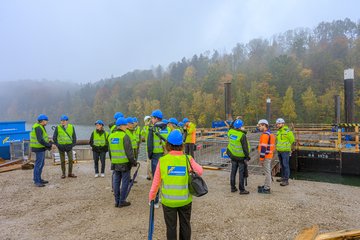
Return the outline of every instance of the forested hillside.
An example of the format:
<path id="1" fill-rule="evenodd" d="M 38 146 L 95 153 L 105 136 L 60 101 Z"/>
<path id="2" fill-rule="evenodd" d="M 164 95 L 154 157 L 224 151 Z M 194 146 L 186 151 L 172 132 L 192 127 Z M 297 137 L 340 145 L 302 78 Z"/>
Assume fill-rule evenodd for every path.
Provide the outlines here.
<path id="1" fill-rule="evenodd" d="M 246 124 L 253 124 L 260 118 L 265 117 L 266 98 L 270 97 L 272 101 L 272 122 L 277 117 L 284 117 L 287 121 L 298 122 L 331 123 L 333 121 L 334 105 L 333 95 L 339 94 L 343 97 L 343 70 L 349 68 L 355 68 L 355 94 L 356 108 L 360 108 L 360 86 L 359 82 L 360 70 L 360 20 L 356 23 L 346 19 L 329 22 L 323 22 L 313 29 L 295 29 L 274 36 L 270 39 L 254 39 L 247 43 L 239 43 L 229 52 L 210 51 L 194 56 L 190 59 L 185 58 L 166 67 L 161 66 L 148 70 L 137 70 L 116 78 L 102 80 L 94 84 L 81 85 L 78 89 L 72 86 L 73 91 L 64 90 L 53 93 L 44 93 L 41 89 L 27 88 L 8 101 L 6 105 L 1 104 L 1 111 L 6 113 L 7 119 L 22 118 L 29 120 L 41 112 L 57 118 L 63 113 L 69 114 L 76 123 L 92 123 L 97 119 L 103 119 L 107 122 L 111 121 L 114 112 L 121 111 L 125 114 L 141 118 L 151 113 L 153 109 L 160 108 L 167 117 L 188 117 L 203 127 L 210 126 L 212 120 L 224 119 L 224 82 L 232 81 L 232 107 L 235 115 L 243 115 Z M 360 113 L 355 110 L 355 118 L 359 121 Z"/>

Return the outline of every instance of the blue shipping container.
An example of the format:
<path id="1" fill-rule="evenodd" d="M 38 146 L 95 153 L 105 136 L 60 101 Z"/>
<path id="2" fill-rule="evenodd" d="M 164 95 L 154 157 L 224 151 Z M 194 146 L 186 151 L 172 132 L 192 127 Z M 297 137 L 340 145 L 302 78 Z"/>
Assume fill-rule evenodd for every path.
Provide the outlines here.
<path id="1" fill-rule="evenodd" d="M 0 157 L 4 159 L 10 159 L 10 143 L 13 142 L 20 142 L 24 140 L 30 140 L 30 131 L 23 131 L 19 132 L 16 132 L 0 133 Z"/>
<path id="2" fill-rule="evenodd" d="M 0 134 L 11 132 L 21 132 L 25 131 L 25 121 L 10 121 L 8 122 L 0 122 Z"/>

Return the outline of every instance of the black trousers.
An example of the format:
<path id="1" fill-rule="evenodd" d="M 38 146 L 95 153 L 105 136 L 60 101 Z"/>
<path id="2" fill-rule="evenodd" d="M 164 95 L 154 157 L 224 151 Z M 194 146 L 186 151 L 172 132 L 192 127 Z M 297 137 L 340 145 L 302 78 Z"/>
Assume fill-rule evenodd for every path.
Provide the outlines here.
<path id="1" fill-rule="evenodd" d="M 97 174 L 99 173 L 99 169 L 98 164 L 100 158 L 101 164 L 101 173 L 104 173 L 105 169 L 105 162 L 106 156 L 106 152 L 99 152 L 101 153 L 93 151 L 93 155 L 94 163 L 95 173 Z"/>
<path id="2" fill-rule="evenodd" d="M 245 175 L 245 165 L 244 160 L 231 160 L 231 165 L 232 165 L 230 177 L 230 182 L 231 188 L 232 190 L 236 189 L 236 175 L 239 168 L 239 187 L 240 191 L 244 191 L 245 189 L 244 183 Z"/>
<path id="3" fill-rule="evenodd" d="M 185 143 L 185 154 L 190 155 L 194 158 L 194 148 L 195 144 L 193 143 Z"/>
<path id="4" fill-rule="evenodd" d="M 180 228 L 180 240 L 190 240 L 191 238 L 191 227 L 190 223 L 191 215 L 192 203 L 189 203 L 189 204 L 182 207 L 173 208 L 163 205 L 164 218 L 165 220 L 167 230 L 166 234 L 167 236 L 167 240 L 177 240 L 177 216 L 179 216 Z"/>

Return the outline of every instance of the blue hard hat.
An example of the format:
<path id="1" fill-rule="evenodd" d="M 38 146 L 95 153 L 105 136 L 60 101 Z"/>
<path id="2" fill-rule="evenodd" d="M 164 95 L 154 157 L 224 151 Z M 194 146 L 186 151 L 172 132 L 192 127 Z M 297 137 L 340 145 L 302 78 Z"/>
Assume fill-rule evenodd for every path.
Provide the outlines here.
<path id="1" fill-rule="evenodd" d="M 158 109 L 156 110 L 154 110 L 151 115 L 151 116 L 161 119 L 163 118 L 163 116 L 162 112 Z"/>
<path id="2" fill-rule="evenodd" d="M 134 123 L 138 123 L 138 119 L 135 117 L 133 117 L 133 121 Z"/>
<path id="3" fill-rule="evenodd" d="M 124 117 L 123 113 L 119 112 L 117 112 L 114 114 L 114 118 L 115 120 L 119 118 L 120 117 Z"/>
<path id="4" fill-rule="evenodd" d="M 166 124 L 168 124 L 170 122 L 166 119 L 162 119 L 162 122 Z"/>
<path id="5" fill-rule="evenodd" d="M 94 123 L 96 124 L 94 125 L 99 124 L 104 126 L 105 125 L 103 121 L 102 120 L 98 120 Z"/>
<path id="6" fill-rule="evenodd" d="M 235 121 L 233 125 L 234 127 L 238 129 L 242 127 L 243 125 L 243 121 L 239 119 Z"/>
<path id="7" fill-rule="evenodd" d="M 183 127 L 184 125 L 184 123 L 183 122 L 179 122 L 178 125 L 178 126 Z"/>
<path id="8" fill-rule="evenodd" d="M 116 121 L 116 126 L 125 125 L 127 125 L 127 120 L 123 117 L 119 117 Z"/>
<path id="9" fill-rule="evenodd" d="M 48 116 L 44 114 L 40 114 L 37 119 L 39 121 L 45 120 L 48 121 Z"/>
<path id="10" fill-rule="evenodd" d="M 69 119 L 67 115 L 61 115 L 60 120 L 63 121 L 68 121 Z"/>
<path id="11" fill-rule="evenodd" d="M 185 124 L 190 121 L 189 120 L 188 118 L 184 118 L 182 122 Z"/>
<path id="12" fill-rule="evenodd" d="M 176 118 L 170 118 L 169 121 L 169 123 L 176 125 L 178 125 L 178 122 Z"/>
<path id="13" fill-rule="evenodd" d="M 127 123 L 133 124 L 134 122 L 132 117 L 127 117 L 129 118 L 126 118 Z"/>
<path id="14" fill-rule="evenodd" d="M 170 144 L 174 145 L 178 145 L 178 146 L 183 144 L 183 138 L 181 132 L 179 130 L 175 130 L 171 132 L 168 136 L 167 140 Z"/>

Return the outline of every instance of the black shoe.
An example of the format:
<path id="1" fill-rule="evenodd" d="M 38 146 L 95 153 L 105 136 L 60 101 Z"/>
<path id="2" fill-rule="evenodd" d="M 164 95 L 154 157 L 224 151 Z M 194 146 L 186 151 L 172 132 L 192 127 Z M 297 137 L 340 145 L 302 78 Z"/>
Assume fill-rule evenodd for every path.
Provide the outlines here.
<path id="1" fill-rule="evenodd" d="M 41 183 L 44 184 L 48 184 L 50 182 L 46 180 L 41 180 Z"/>
<path id="2" fill-rule="evenodd" d="M 117 203 L 116 202 L 114 206 L 116 207 L 114 208 L 117 208 L 119 207 L 119 204 Z"/>
<path id="3" fill-rule="evenodd" d="M 123 201 L 125 202 L 120 203 L 118 207 L 120 208 L 129 206 L 132 204 L 129 202 Z"/>
<path id="4" fill-rule="evenodd" d="M 265 186 L 258 186 L 258 190 L 261 189 L 265 188 L 263 187 Z"/>
<path id="5" fill-rule="evenodd" d="M 37 187 L 45 187 L 45 184 L 41 183 L 38 183 L 34 185 Z"/>
<path id="6" fill-rule="evenodd" d="M 263 189 L 258 189 L 258 193 L 266 194 L 270 194 L 271 192 L 271 190 L 269 189 L 261 188 Z"/>
<path id="7" fill-rule="evenodd" d="M 239 191 L 241 192 L 238 194 L 243 195 L 249 194 L 249 191 L 245 190 L 241 191 Z"/>
<path id="8" fill-rule="evenodd" d="M 237 188 L 233 188 L 232 187 L 231 192 L 235 192 L 239 190 Z"/>
<path id="9" fill-rule="evenodd" d="M 277 179 L 276 178 L 276 182 L 282 182 L 284 180 L 281 178 Z"/>
<path id="10" fill-rule="evenodd" d="M 281 186 L 285 186 L 289 185 L 289 182 L 285 180 L 281 182 L 280 185 Z"/>

